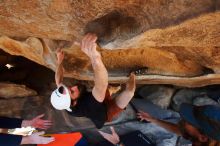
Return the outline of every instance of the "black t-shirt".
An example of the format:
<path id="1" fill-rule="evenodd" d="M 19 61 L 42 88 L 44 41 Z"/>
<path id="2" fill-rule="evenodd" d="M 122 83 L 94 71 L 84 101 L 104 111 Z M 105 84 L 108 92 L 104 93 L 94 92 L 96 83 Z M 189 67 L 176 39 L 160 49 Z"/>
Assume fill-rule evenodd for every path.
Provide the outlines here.
<path id="1" fill-rule="evenodd" d="M 85 92 L 78 100 L 78 101 L 76 105 L 77 106 L 71 107 L 72 111 L 73 112 L 69 112 L 71 115 L 81 117 L 86 117 L 90 119 L 95 125 L 98 129 L 102 128 L 104 124 L 107 119 L 107 108 L 105 104 L 103 103 L 98 102 L 94 97 L 91 92 Z"/>

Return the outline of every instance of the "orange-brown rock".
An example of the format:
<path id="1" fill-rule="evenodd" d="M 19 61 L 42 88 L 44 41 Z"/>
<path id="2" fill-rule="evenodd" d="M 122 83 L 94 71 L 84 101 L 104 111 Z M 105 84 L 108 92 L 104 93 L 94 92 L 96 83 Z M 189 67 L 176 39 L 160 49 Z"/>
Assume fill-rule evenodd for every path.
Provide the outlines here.
<path id="1" fill-rule="evenodd" d="M 100 49 L 105 64 L 109 73 L 109 81 L 113 83 L 120 83 L 125 81 L 130 71 L 135 69 L 148 67 L 147 75 L 137 76 L 138 83 L 145 84 L 172 84 L 181 86 L 194 87 L 220 83 L 220 11 L 219 13 L 220 4 L 218 0 L 172 0 L 168 1 L 160 0 L 132 0 L 128 1 L 122 0 L 90 1 L 58 0 L 29 0 L 7 1 L 0 2 L 0 48 L 13 55 L 20 55 L 49 68 L 55 71 L 56 65 L 55 51 L 57 47 L 62 45 L 66 54 L 64 66 L 65 68 L 65 76 L 83 80 L 93 80 L 92 69 L 89 60 L 80 50 L 80 46 L 72 42 L 79 42 L 85 32 L 95 32 L 99 37 Z"/>
<path id="2" fill-rule="evenodd" d="M 29 88 L 24 85 L 20 85 L 11 83 L 0 83 L 0 96 L 1 98 L 5 98 L 8 99 L 6 98 L 22 97 L 34 96 L 37 95 L 37 92 Z"/>

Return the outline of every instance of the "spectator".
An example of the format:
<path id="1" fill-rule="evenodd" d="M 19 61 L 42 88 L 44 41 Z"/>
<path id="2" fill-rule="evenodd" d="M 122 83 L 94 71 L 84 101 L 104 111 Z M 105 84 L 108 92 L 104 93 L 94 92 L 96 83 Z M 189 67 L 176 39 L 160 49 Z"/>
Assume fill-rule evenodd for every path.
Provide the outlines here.
<path id="1" fill-rule="evenodd" d="M 161 120 L 155 118 L 148 113 L 140 111 L 138 114 L 138 118 L 142 120 L 146 120 L 146 121 L 154 123 L 162 127 L 183 137 L 192 141 L 193 146 L 220 146 L 220 108 L 219 106 L 211 105 L 199 106 L 195 106 L 187 104 L 182 104 L 180 110 L 180 114 L 182 118 L 182 120 L 178 123 L 180 124 L 175 124 Z"/>
<path id="2" fill-rule="evenodd" d="M 1 133 L 0 136 L 0 145 L 7 146 L 18 146 L 21 144 L 47 144 L 55 140 L 54 139 L 53 137 L 46 137 L 48 138 L 41 136 L 45 133 L 43 132 L 36 132 L 29 136 L 23 136 L 8 134 Z M 42 119 L 44 115 L 43 114 L 36 117 L 31 120 L 24 120 L 16 118 L 14 118 L 0 117 L 0 127 L 3 128 L 13 129 L 14 128 L 18 128 L 31 126 L 32 127 L 41 129 L 45 130 L 49 128 L 52 124 L 50 120 L 44 120 Z"/>

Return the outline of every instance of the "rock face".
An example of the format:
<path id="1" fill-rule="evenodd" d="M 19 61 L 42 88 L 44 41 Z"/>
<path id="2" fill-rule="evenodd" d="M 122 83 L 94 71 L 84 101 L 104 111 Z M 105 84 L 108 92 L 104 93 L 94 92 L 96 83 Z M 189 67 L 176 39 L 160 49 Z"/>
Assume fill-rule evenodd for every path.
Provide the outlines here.
<path id="1" fill-rule="evenodd" d="M 172 98 L 171 106 L 175 111 L 179 111 L 181 103 L 188 103 L 194 105 L 200 106 L 205 105 L 219 105 L 217 101 L 212 97 L 207 95 L 207 90 L 204 88 L 200 88 L 192 89 L 184 88 L 177 91 Z M 217 90 L 211 90 L 214 92 L 219 91 L 219 87 Z"/>
<path id="2" fill-rule="evenodd" d="M 9 83 L 0 83 L 0 97 L 2 98 L 6 98 L 6 99 L 10 98 L 19 97 L 26 97 L 33 96 L 37 95 L 37 92 L 29 88 L 28 88 L 24 85 L 20 85 Z"/>
<path id="3" fill-rule="evenodd" d="M 220 4 L 219 0 L 151 0 L 147 1 L 139 0 L 131 0 L 127 2 L 120 0 L 110 0 L 102 1 L 94 0 L 89 2 L 69 0 L 45 0 L 11 1 L 3 0 L 0 4 L 0 48 L 13 55 L 18 55 L 23 56 L 37 63 L 45 66 L 55 71 L 56 64 L 55 51 L 58 46 L 62 46 L 66 54 L 65 59 L 65 76 L 83 80 L 92 80 L 93 76 L 90 62 L 86 56 L 80 50 L 80 46 L 75 42 L 79 42 L 85 33 L 90 32 L 96 33 L 99 38 L 100 49 L 105 64 L 109 73 L 109 81 L 113 83 L 121 83 L 127 80 L 127 76 L 130 71 L 140 68 L 147 67 L 149 71 L 144 75 L 136 77 L 139 84 L 171 84 L 181 86 L 196 87 L 220 83 L 220 11 Z"/>
<path id="4" fill-rule="evenodd" d="M 159 106 L 164 109 L 168 108 L 168 107 L 170 104 L 171 99 L 175 91 L 175 89 L 171 87 L 161 86 L 154 85 L 150 86 L 145 86 L 141 87 L 141 88 L 138 93 L 141 96 L 145 99 L 146 99 Z"/>

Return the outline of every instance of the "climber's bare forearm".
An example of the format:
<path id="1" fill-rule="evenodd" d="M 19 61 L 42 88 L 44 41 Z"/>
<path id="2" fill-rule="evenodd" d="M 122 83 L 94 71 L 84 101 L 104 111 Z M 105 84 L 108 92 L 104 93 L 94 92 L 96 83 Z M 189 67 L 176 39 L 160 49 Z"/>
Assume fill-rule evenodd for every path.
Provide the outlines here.
<path id="1" fill-rule="evenodd" d="M 64 73 L 63 69 L 64 71 L 62 63 L 60 64 L 58 64 L 55 75 L 55 81 L 57 86 L 58 86 L 62 83 L 63 79 L 63 71 Z"/>
<path id="2" fill-rule="evenodd" d="M 101 59 L 101 56 L 94 56 L 96 57 L 92 57 L 91 60 L 92 65 L 94 72 L 94 79 L 95 85 L 92 92 L 94 97 L 96 97 L 96 100 L 100 101 L 98 102 L 103 102 L 108 84 L 108 74 L 106 69 Z"/>

